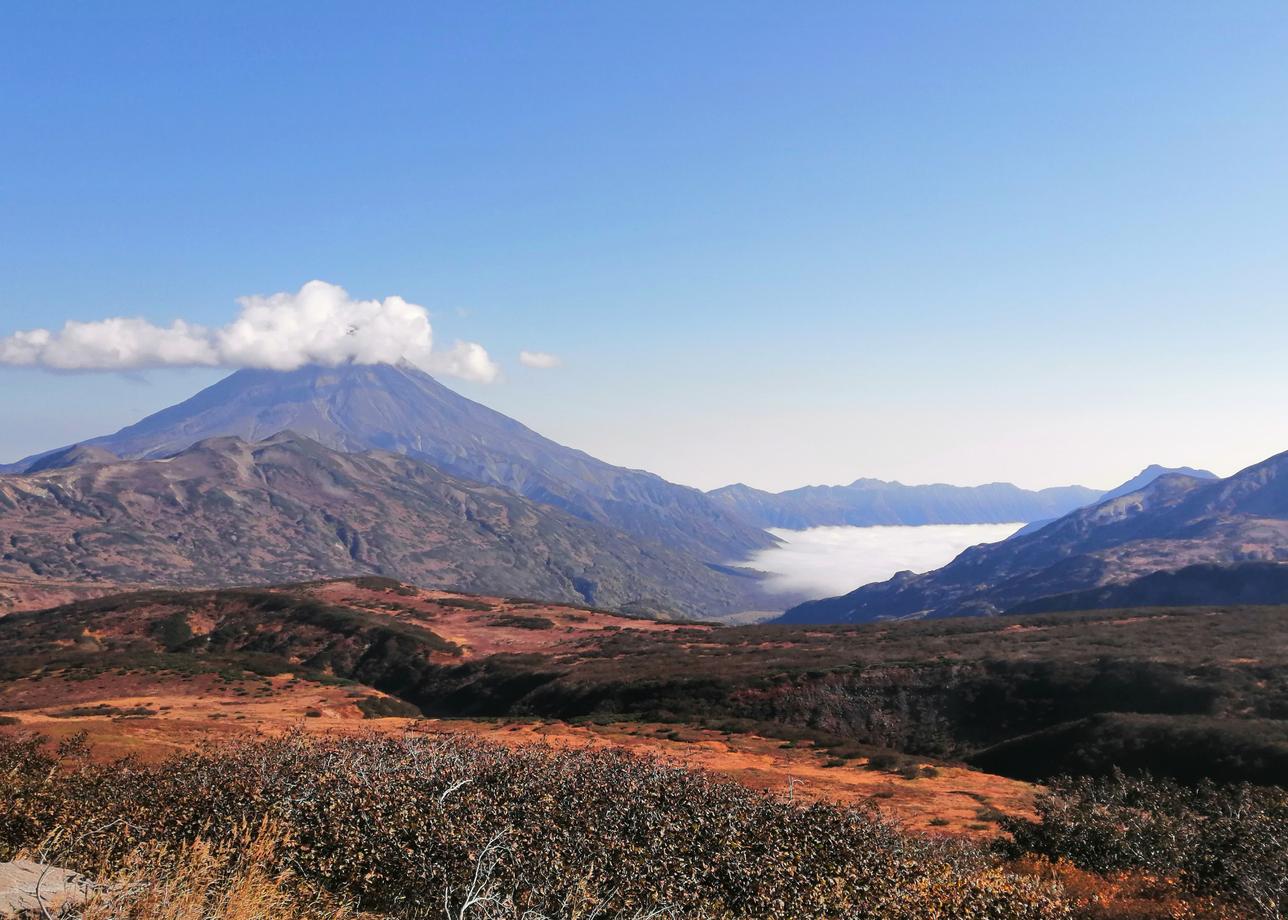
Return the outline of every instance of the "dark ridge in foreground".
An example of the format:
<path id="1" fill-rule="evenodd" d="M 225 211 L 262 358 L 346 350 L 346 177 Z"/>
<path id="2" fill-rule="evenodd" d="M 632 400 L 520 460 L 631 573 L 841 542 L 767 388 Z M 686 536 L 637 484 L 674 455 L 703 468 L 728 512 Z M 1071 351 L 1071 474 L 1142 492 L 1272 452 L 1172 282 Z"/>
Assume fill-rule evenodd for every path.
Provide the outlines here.
<path id="1" fill-rule="evenodd" d="M 234 668 L 261 674 L 305 673 L 357 681 L 436 716 L 631 720 L 682 723 L 773 738 L 813 740 L 843 757 L 868 756 L 880 748 L 939 759 L 976 761 L 1010 777 L 1041 777 L 1062 768 L 1104 776 L 1121 764 L 1167 776 L 1288 784 L 1288 607 L 1171 608 L 810 628 L 775 626 L 730 627 L 666 623 L 484 598 L 447 598 L 380 579 L 351 582 L 206 592 L 149 592 L 100 599 L 0 618 L 0 697 L 42 675 L 159 667 L 179 674 Z"/>

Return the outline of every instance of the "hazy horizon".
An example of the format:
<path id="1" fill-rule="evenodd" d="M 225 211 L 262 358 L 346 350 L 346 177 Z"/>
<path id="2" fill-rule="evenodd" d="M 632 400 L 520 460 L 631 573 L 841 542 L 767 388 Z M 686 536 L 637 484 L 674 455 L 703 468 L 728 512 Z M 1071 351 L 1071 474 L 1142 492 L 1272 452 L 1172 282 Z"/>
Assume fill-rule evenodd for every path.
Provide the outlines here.
<path id="1" fill-rule="evenodd" d="M 1105 490 L 1116 487 L 1152 464 L 1168 467 L 1196 466 L 1185 462 L 1160 462 L 1151 460 L 1134 469 L 1124 471 L 1120 478 L 1111 483 L 1093 483 L 1085 481 L 1051 482 L 1031 482 L 996 479 L 961 481 L 942 479 L 914 481 L 896 476 L 882 477 L 863 471 L 828 482 L 820 481 L 765 485 L 739 480 L 716 478 L 704 485 L 675 478 L 671 481 L 706 491 L 739 484 L 766 491 L 779 492 L 808 487 L 848 485 L 859 479 L 870 478 L 912 486 L 927 485 L 945 485 L 971 487 L 1000 483 L 1009 483 L 1032 490 L 1078 485 Z M 138 414 L 112 429 L 86 429 L 84 433 L 59 443 L 41 442 L 41 446 L 11 456 L 0 456 L 0 464 L 14 462 L 54 449 L 108 435 L 172 404 L 166 403 L 152 408 L 141 408 Z M 163 372 L 175 374 L 181 379 L 200 381 L 191 392 L 182 392 L 173 397 L 174 403 L 182 402 L 205 388 L 234 373 L 236 369 L 221 368 L 212 372 L 205 369 L 182 368 Z M 558 367 L 561 362 L 549 355 L 524 353 L 528 359 L 522 362 L 526 366 L 541 368 Z M 450 388 L 467 393 L 472 392 L 467 382 L 442 373 L 432 365 L 423 369 L 445 380 Z M 135 372 L 120 372 L 120 376 L 146 395 L 154 395 L 143 374 Z M 62 370 L 51 375 L 53 380 L 83 380 L 90 371 Z M 1266 457 L 1259 457 L 1231 469 L 1214 471 L 1219 477 L 1229 476 Z M 475 388 L 470 398 L 489 406 L 491 390 L 479 391 Z M 626 468 L 646 468 L 629 462 L 613 461 L 609 449 L 598 457 Z M 578 444 L 568 441 L 565 445 L 581 449 Z M 648 471 L 658 473 L 657 468 Z"/>

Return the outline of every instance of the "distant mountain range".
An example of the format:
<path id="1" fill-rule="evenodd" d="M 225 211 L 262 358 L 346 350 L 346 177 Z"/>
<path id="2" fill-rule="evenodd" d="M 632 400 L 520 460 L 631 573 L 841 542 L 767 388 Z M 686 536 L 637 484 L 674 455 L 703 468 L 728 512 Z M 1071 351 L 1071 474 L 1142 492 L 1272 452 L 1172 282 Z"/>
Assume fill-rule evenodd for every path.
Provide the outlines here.
<path id="1" fill-rule="evenodd" d="M 1 467 L 0 472 L 23 472 L 85 459 L 164 458 L 208 437 L 235 436 L 253 443 L 288 429 L 336 450 L 350 452 L 377 449 L 425 460 L 447 473 L 483 484 L 500 486 L 532 500 L 554 506 L 585 520 L 612 527 L 636 538 L 715 563 L 744 558 L 752 551 L 774 545 L 773 537 L 696 489 L 673 484 L 651 473 L 613 466 L 547 439 L 518 422 L 456 393 L 407 363 L 304 368 L 294 371 L 240 370 L 185 401 L 112 434 Z"/>
<path id="2" fill-rule="evenodd" d="M 601 606 L 639 613 L 716 614 L 756 608 L 759 580 L 750 573 L 711 566 L 678 549 L 637 540 L 616 529 L 522 497 L 510 491 L 453 476 L 417 459 L 385 451 L 342 453 L 288 431 L 253 444 L 236 437 L 207 438 L 163 460 L 112 460 L 101 445 L 44 456 L 29 474 L 0 476 L 0 578 L 204 587 L 293 581 L 354 574 L 381 574 L 420 584 Z M 116 447 L 142 452 L 142 441 L 112 440 Z"/>
<path id="3" fill-rule="evenodd" d="M 799 530 L 817 526 L 838 525 L 856 526 L 995 523 L 1024 522 L 1054 518 L 1100 499 L 1101 491 L 1075 485 L 1030 491 L 1005 482 L 964 488 L 945 484 L 913 485 L 863 478 L 844 486 L 809 486 L 778 493 L 765 492 L 739 483 L 707 493 L 722 507 L 761 527 Z"/>
<path id="4" fill-rule="evenodd" d="M 885 582 L 864 586 L 844 596 L 805 603 L 789 610 L 780 621 L 791 623 L 859 622 L 877 619 L 999 614 L 1014 609 L 1045 609 L 1041 599 L 1080 593 L 1084 602 L 1093 602 L 1096 590 L 1126 585 L 1158 572 L 1174 572 L 1192 566 L 1225 566 L 1247 562 L 1288 563 L 1288 454 L 1280 454 L 1223 480 L 1180 474 L 1159 475 L 1141 489 L 1113 496 L 1088 508 L 1077 510 L 1032 532 L 1003 542 L 968 548 L 946 567 L 924 574 L 900 573 Z M 1172 603 L 1182 595 L 1171 592 Z"/>

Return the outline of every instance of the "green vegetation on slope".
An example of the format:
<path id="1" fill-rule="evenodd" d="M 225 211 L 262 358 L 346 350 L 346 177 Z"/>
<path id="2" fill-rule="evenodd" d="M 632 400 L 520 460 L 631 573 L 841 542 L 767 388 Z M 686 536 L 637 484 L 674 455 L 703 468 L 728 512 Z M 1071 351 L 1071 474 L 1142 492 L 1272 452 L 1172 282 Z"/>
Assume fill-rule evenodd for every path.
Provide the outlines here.
<path id="1" fill-rule="evenodd" d="M 1282 789 L 1204 782 L 1190 786 L 1115 773 L 1103 779 L 1060 779 L 1039 799 L 1037 822 L 1007 820 L 1014 841 L 1004 846 L 1015 856 L 1037 854 L 1057 860 L 1068 860 L 1082 868 L 1099 873 L 1143 873 L 1172 882 L 1192 895 L 1238 906 L 1229 913 L 1213 911 L 1213 915 L 1278 920 L 1288 911 L 1288 793 Z"/>

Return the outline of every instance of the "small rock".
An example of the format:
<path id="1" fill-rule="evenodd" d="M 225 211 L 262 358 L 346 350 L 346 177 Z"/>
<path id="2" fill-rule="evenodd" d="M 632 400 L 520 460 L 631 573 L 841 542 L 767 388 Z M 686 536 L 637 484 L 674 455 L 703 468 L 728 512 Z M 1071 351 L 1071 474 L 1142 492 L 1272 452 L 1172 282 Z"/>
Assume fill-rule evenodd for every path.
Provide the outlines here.
<path id="1" fill-rule="evenodd" d="M 0 863 L 0 917 L 15 917 L 28 913 L 40 914 L 41 906 L 52 915 L 64 907 L 82 903 L 92 887 L 89 881 L 79 874 L 63 869 L 25 860 Z"/>

